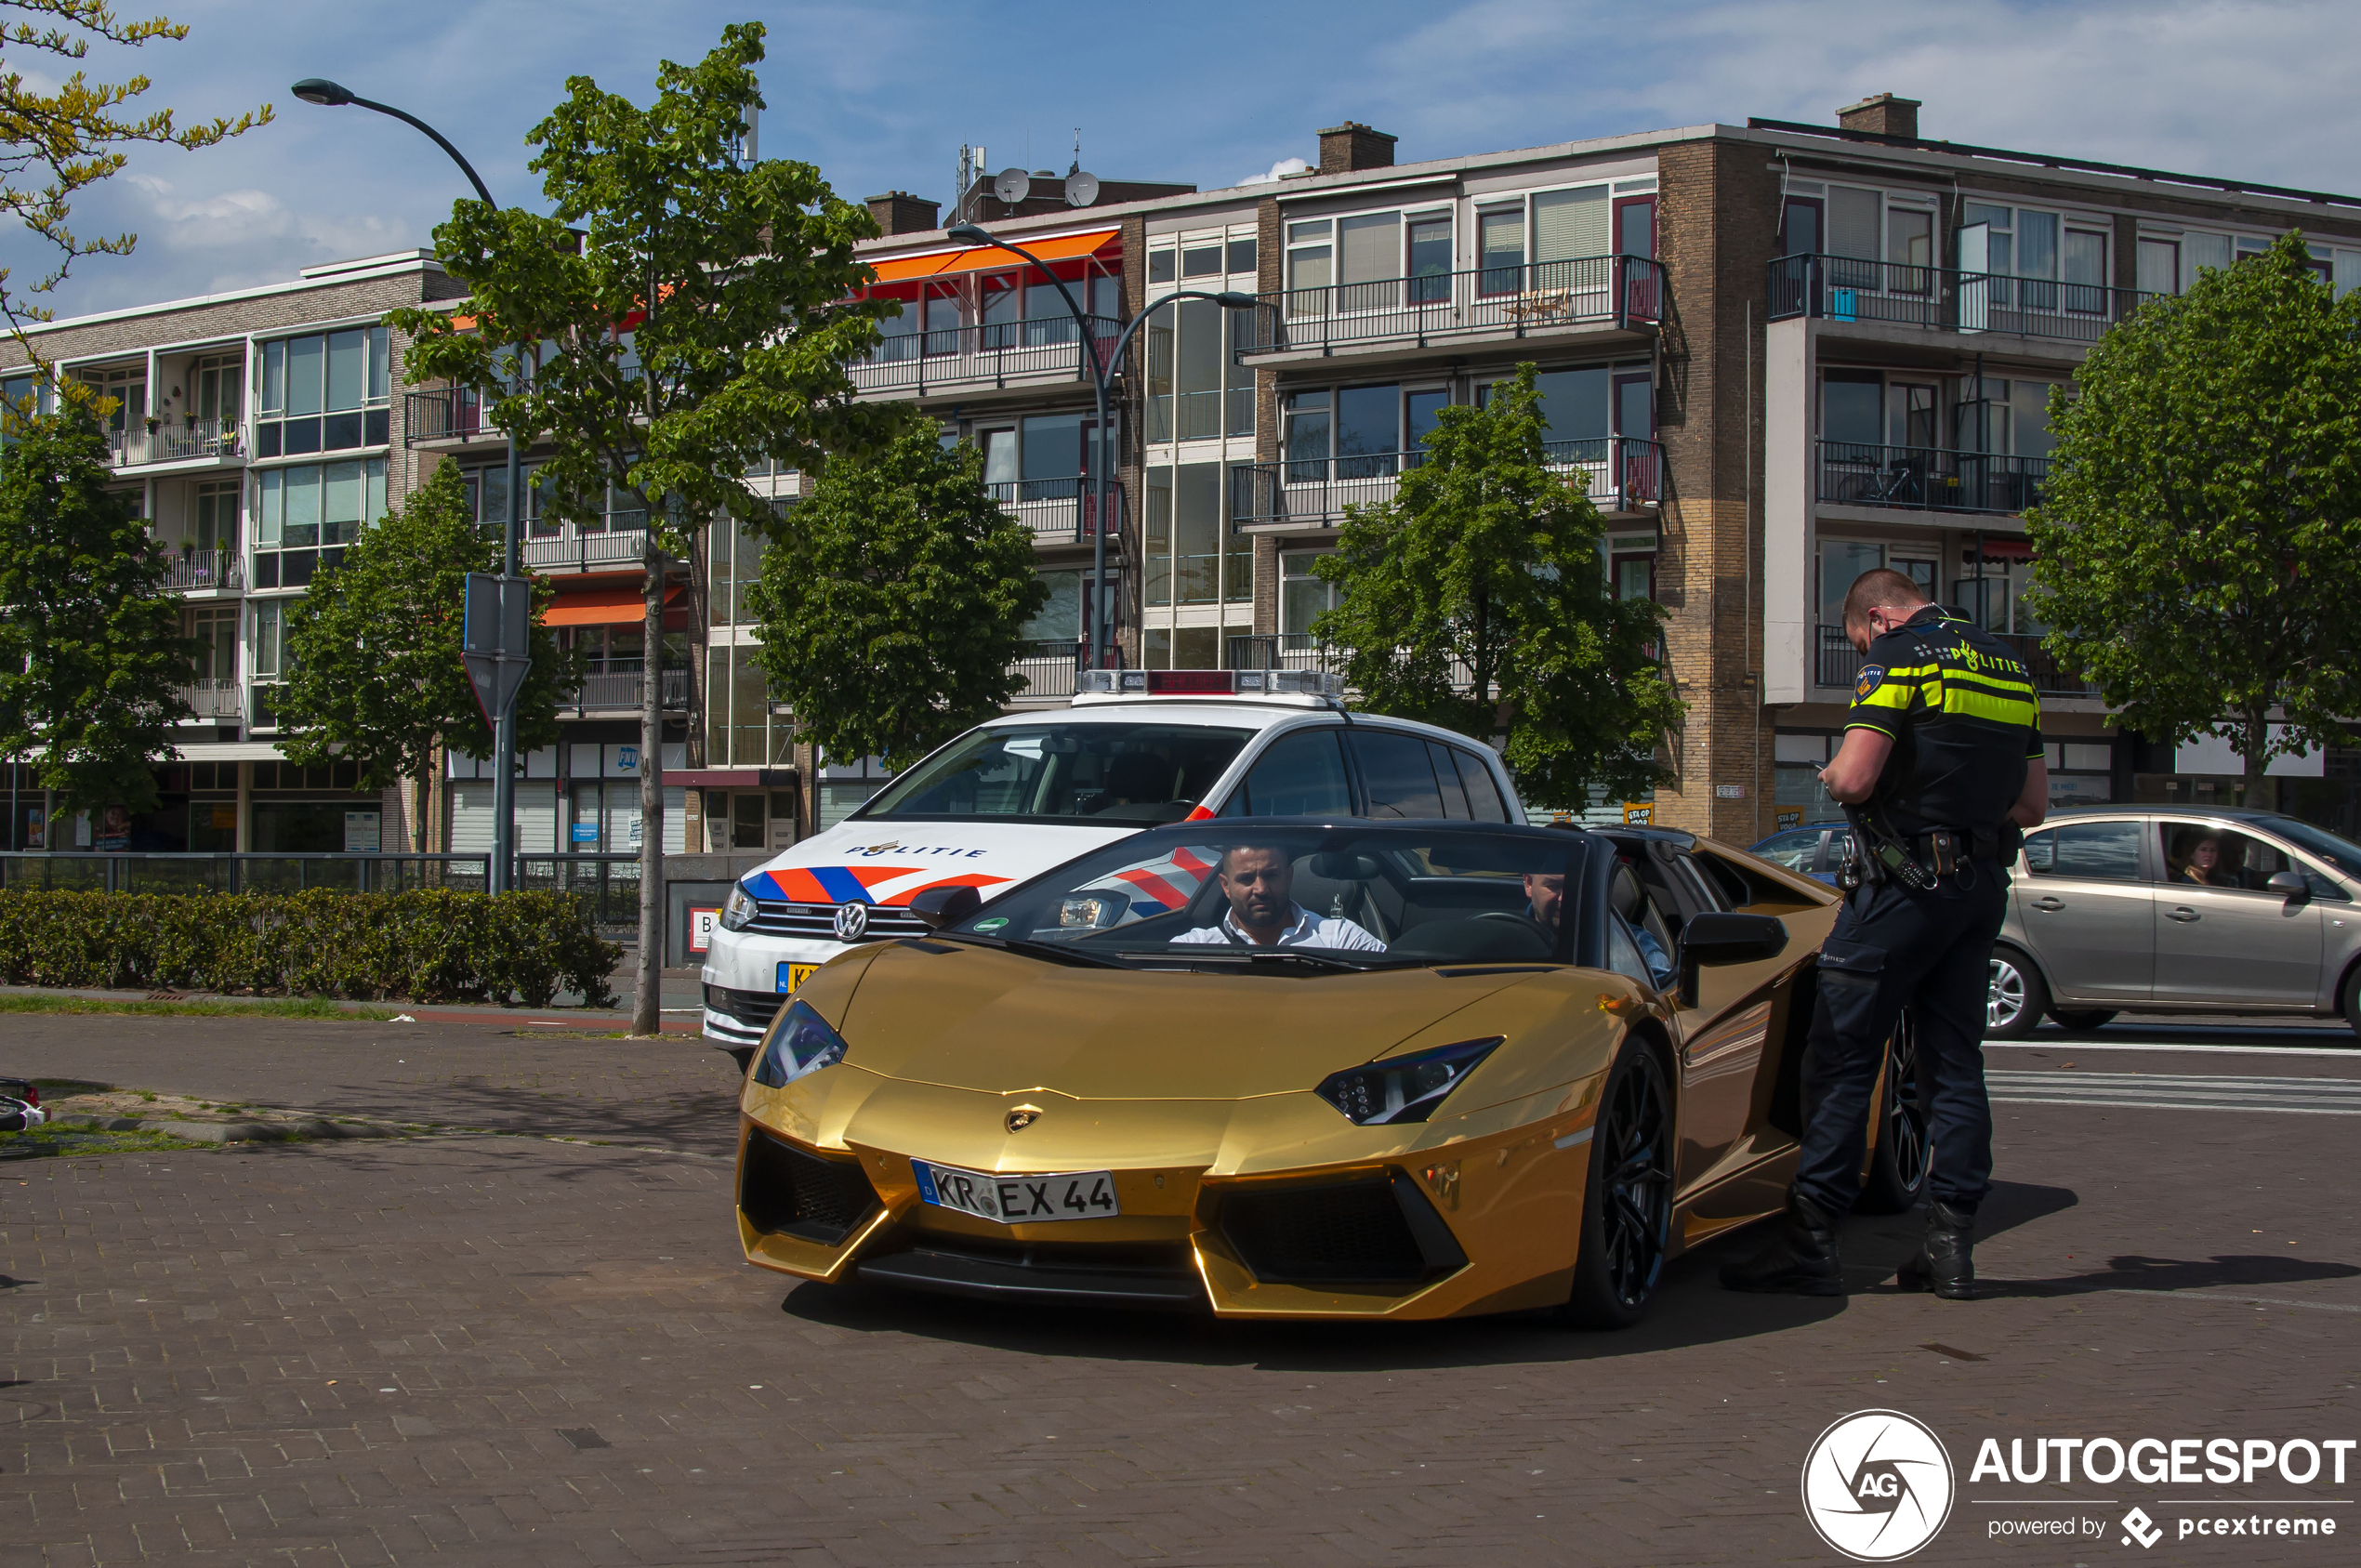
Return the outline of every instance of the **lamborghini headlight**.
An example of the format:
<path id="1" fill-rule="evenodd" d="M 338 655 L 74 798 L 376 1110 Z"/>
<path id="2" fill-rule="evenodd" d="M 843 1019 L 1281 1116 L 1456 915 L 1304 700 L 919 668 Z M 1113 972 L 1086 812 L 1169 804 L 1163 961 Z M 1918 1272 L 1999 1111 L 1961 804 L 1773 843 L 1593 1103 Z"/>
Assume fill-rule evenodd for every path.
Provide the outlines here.
<path id="1" fill-rule="evenodd" d="M 753 1074 L 756 1083 L 774 1089 L 842 1061 L 849 1048 L 844 1038 L 804 1001 L 791 1002 L 776 1021 Z"/>
<path id="2" fill-rule="evenodd" d="M 1323 1081 L 1314 1091 L 1357 1125 L 1367 1126 L 1425 1121 L 1471 1072 L 1501 1043 L 1504 1037 L 1497 1036 L 1447 1045 L 1339 1072 Z"/>
<path id="3" fill-rule="evenodd" d="M 721 909 L 719 919 L 723 929 L 734 931 L 744 929 L 755 918 L 758 907 L 754 898 L 746 891 L 742 884 L 733 884 Z"/>

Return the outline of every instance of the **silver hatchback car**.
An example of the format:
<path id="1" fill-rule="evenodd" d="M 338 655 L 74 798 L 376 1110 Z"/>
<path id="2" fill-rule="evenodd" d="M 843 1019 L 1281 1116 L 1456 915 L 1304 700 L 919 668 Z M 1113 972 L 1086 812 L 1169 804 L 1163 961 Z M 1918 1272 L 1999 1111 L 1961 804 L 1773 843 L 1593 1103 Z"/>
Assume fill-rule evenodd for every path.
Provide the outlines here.
<path id="1" fill-rule="evenodd" d="M 2341 1016 L 2361 1027 L 2361 846 L 2294 818 L 2267 812 L 2119 806 L 2062 810 L 2027 837 L 1991 967 L 1986 1034 L 2002 1038 L 2024 1036 L 2047 1014 L 2069 1028 L 2096 1028 L 2125 1008 Z"/>

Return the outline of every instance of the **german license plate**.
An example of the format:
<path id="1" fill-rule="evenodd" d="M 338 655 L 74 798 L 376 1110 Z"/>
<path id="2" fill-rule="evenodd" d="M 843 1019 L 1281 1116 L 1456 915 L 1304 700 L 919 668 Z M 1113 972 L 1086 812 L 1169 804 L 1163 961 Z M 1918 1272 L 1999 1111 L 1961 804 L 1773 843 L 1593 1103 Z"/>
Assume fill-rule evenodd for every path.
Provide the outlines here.
<path id="1" fill-rule="evenodd" d="M 777 965 L 775 982 L 777 994 L 790 995 L 816 970 L 817 965 L 781 962 Z"/>
<path id="2" fill-rule="evenodd" d="M 928 1204 L 1005 1223 L 1034 1223 L 1109 1217 L 1120 1213 L 1111 1172 L 1103 1171 L 1038 1175 L 994 1175 L 912 1161 L 922 1201 Z"/>

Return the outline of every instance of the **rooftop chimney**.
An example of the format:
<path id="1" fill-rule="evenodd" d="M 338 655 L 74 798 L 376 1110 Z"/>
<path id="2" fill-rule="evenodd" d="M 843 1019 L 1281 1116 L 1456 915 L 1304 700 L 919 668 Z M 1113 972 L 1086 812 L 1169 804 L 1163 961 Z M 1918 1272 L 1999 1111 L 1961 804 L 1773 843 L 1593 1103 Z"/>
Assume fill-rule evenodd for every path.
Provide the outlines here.
<path id="1" fill-rule="evenodd" d="M 1845 130 L 1915 139 L 1919 138 L 1918 112 L 1922 106 L 1922 101 L 1900 98 L 1891 93 L 1880 93 L 1838 111 L 1839 125 Z"/>
<path id="2" fill-rule="evenodd" d="M 867 198 L 866 204 L 872 216 L 886 235 L 932 231 L 938 227 L 939 203 L 916 197 L 906 191 L 894 191 Z"/>
<path id="3" fill-rule="evenodd" d="M 1318 173 L 1326 175 L 1392 166 L 1394 161 L 1394 146 L 1398 138 L 1356 122 L 1347 121 L 1338 126 L 1318 131 L 1320 152 Z"/>

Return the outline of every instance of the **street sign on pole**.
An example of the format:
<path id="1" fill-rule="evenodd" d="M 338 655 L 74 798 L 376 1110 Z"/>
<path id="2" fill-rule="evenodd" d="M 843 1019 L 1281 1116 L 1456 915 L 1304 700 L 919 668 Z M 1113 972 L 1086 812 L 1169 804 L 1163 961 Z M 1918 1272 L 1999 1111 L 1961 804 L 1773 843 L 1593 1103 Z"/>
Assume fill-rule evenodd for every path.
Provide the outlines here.
<path id="1" fill-rule="evenodd" d="M 489 725 L 496 726 L 512 705 L 531 665 L 532 584 L 530 578 L 469 573 L 466 577 L 463 625 L 463 656 L 478 702 Z"/>

